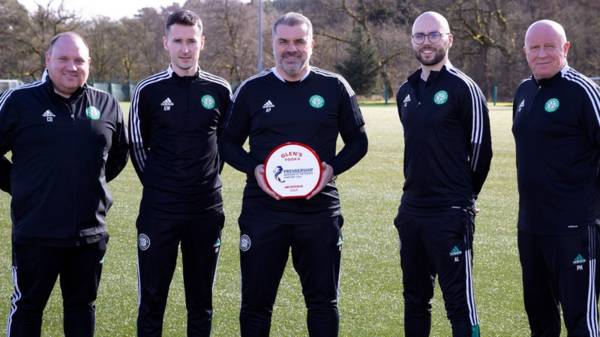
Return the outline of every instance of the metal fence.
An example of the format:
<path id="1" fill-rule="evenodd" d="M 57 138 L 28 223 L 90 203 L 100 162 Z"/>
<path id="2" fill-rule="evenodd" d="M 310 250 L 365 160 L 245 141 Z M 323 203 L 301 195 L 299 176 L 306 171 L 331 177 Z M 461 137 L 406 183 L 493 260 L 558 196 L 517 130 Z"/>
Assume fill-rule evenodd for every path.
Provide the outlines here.
<path id="1" fill-rule="evenodd" d="M 0 93 L 4 92 L 4 91 L 18 87 L 24 84 L 25 83 L 20 80 L 14 79 L 0 79 Z"/>
<path id="2" fill-rule="evenodd" d="M 132 83 L 123 83 L 101 82 L 95 82 L 92 84 L 95 88 L 111 93 L 119 102 L 126 101 L 131 101 L 131 95 L 134 91 L 136 85 Z"/>

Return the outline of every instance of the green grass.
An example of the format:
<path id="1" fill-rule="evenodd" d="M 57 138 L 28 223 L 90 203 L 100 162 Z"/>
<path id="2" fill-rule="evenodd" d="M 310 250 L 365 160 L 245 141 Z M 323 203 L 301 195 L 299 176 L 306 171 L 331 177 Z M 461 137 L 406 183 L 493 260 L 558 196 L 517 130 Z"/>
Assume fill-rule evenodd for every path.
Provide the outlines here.
<path id="1" fill-rule="evenodd" d="M 370 142 L 369 154 L 356 167 L 338 178 L 342 199 L 342 209 L 345 217 L 340 300 L 341 329 L 340 336 L 402 336 L 403 304 L 397 233 L 392 224 L 401 195 L 403 142 L 402 131 L 394 105 L 372 106 L 363 108 Z M 475 291 L 483 336 L 528 336 L 527 322 L 522 303 L 521 276 L 516 245 L 516 220 L 517 200 L 513 141 L 510 130 L 511 118 L 510 107 L 496 107 L 490 113 L 493 135 L 494 158 L 488 180 L 480 196 L 475 243 Z M 136 244 L 135 222 L 142 189 L 132 168 L 129 164 L 124 171 L 110 186 L 116 200 L 108 219 L 111 236 L 97 304 L 97 336 L 106 337 L 134 336 L 137 305 Z M 240 212 L 241 194 L 245 177 L 227 166 L 223 172 L 225 205 L 227 218 L 214 295 L 213 336 L 239 336 L 238 314 L 240 303 L 240 286 L 237 218 Z M 306 336 L 305 309 L 297 276 L 289 264 L 281 284 L 273 317 L 271 336 Z M 5 239 L 0 251 L 0 317 L 7 317 L 12 286 L 10 276 L 10 234 L 9 197 L 4 193 L 0 197 L 0 233 Z M 173 280 L 165 321 L 164 336 L 185 336 L 186 317 L 180 264 Z M 59 291 L 57 287 L 44 314 L 44 336 L 62 336 L 62 310 Z M 432 336 L 438 337 L 451 335 L 438 287 L 434 299 Z"/>

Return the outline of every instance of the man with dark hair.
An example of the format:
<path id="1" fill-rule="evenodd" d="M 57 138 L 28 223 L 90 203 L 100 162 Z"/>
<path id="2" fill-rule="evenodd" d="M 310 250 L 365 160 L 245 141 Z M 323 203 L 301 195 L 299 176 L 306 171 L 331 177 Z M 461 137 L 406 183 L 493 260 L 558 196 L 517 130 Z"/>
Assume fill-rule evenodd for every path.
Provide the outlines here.
<path id="1" fill-rule="evenodd" d="M 444 298 L 447 316 L 451 323 L 453 337 L 479 337 L 479 323 L 475 304 L 472 275 L 473 258 L 472 249 L 476 209 L 475 201 L 487 177 L 492 156 L 490 129 L 486 100 L 476 83 L 450 63 L 448 53 L 453 41 L 448 22 L 443 16 L 435 12 L 425 12 L 415 19 L 412 29 L 412 47 L 421 66 L 400 88 L 397 94 L 398 111 L 403 128 L 405 141 L 404 168 L 405 180 L 401 202 L 394 224 L 399 232 L 401 264 L 403 274 L 404 320 L 405 335 L 413 337 L 429 337 L 431 325 L 431 300 L 433 296 L 435 278 L 439 275 L 439 282 Z"/>
<path id="2" fill-rule="evenodd" d="M 186 302 L 188 336 L 209 336 L 211 331 L 212 309 L 212 292 L 220 246 L 220 237 L 224 219 L 219 172 L 222 165 L 218 157 L 217 140 L 224 120 L 223 116 L 229 108 L 231 100 L 230 86 L 225 80 L 199 69 L 199 56 L 204 44 L 201 20 L 193 11 L 182 10 L 169 15 L 163 44 L 170 57 L 169 69 L 142 80 L 135 89 L 130 112 L 130 130 L 132 161 L 143 187 L 143 192 L 137 224 L 138 236 L 139 292 L 138 337 L 161 336 L 165 309 L 170 283 L 175 269 L 179 244 L 181 248 Z"/>
<path id="3" fill-rule="evenodd" d="M 597 286 L 598 227 L 600 219 L 600 88 L 591 80 L 567 65 L 567 56 L 570 46 L 564 28 L 557 22 L 550 20 L 539 20 L 530 25 L 525 35 L 523 51 L 533 76 L 519 84 L 513 103 L 513 133 L 515 138 L 519 200 L 518 231 L 518 246 L 522 272 L 524 301 L 532 336 L 557 337 L 561 335 L 561 311 L 569 337 L 598 337 Z"/>
<path id="4" fill-rule="evenodd" d="M 308 313 L 308 335 L 313 336 L 337 336 L 339 328 L 338 301 L 338 287 L 342 240 L 341 229 L 343 222 L 341 214 L 339 197 L 334 177 L 354 166 L 367 152 L 368 143 L 363 120 L 354 92 L 341 76 L 309 65 L 313 44 L 311 23 L 303 14 L 287 13 L 274 23 L 272 42 L 276 66 L 244 81 L 236 91 L 230 117 L 221 139 L 220 149 L 224 159 L 235 168 L 247 174 L 247 183 L 244 192 L 242 210 L 239 218 L 242 284 L 242 300 L 240 318 L 242 336 L 269 336 L 272 310 L 278 287 L 291 249 L 294 266 L 300 277 Z M 312 147 L 322 161 L 322 177 L 314 191 L 304 198 L 282 200 L 266 183 L 263 162 L 272 149 L 286 142 L 300 142 Z M 340 134 L 345 146 L 336 155 L 336 141 Z M 250 147 L 247 153 L 242 146 L 248 137 Z"/>
<path id="5" fill-rule="evenodd" d="M 12 239 L 14 292 L 7 325 L 7 336 L 37 337 L 41 335 L 42 316 L 45 305 L 59 275 L 64 308 L 64 333 L 70 337 L 90 337 L 94 335 L 95 321 L 95 304 L 108 237 L 105 218 L 113 201 L 106 183 L 116 177 L 126 164 L 128 151 L 127 134 L 119 104 L 110 94 L 87 86 L 90 62 L 89 51 L 83 39 L 77 33 L 67 32 L 54 37 L 46 54 L 46 70 L 42 80 L 6 92 L 0 98 L 0 154 L 12 151 L 12 163 L 3 156 L 0 172 L 0 187 L 12 195 L 11 210 L 13 225 Z"/>

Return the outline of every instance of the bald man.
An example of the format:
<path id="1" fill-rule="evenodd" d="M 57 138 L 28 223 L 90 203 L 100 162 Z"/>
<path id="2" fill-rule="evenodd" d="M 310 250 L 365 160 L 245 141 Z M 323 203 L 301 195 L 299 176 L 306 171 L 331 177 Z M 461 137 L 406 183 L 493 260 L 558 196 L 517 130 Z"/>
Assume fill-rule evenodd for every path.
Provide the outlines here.
<path id="1" fill-rule="evenodd" d="M 399 234 L 401 245 L 400 251 L 403 276 L 405 311 L 404 317 L 405 335 L 413 337 L 429 336 L 431 323 L 431 302 L 436 274 L 439 279 L 454 337 L 467 337 L 479 336 L 479 321 L 476 311 L 472 283 L 472 248 L 476 199 L 486 179 L 492 155 L 488 112 L 485 98 L 476 83 L 450 63 L 448 55 L 453 39 L 447 20 L 440 14 L 433 12 L 425 12 L 416 19 L 412 28 L 412 47 L 421 66 L 400 88 L 397 95 L 398 112 L 404 129 L 405 146 L 404 161 L 405 182 L 401 201 L 397 216 L 394 222 Z"/>
<path id="2" fill-rule="evenodd" d="M 520 84 L 516 92 L 513 107 L 513 130 L 516 146 L 517 172 L 519 193 L 518 242 L 523 279 L 525 309 L 528 315 L 532 336 L 560 336 L 560 313 L 562 311 L 569 336 L 598 336 L 596 274 L 596 263 L 600 209 L 600 94 L 598 86 L 589 79 L 568 66 L 567 57 L 570 46 L 563 27 L 552 20 L 541 20 L 532 24 L 526 32 L 524 50 L 532 76 Z"/>
<path id="3" fill-rule="evenodd" d="M 3 157 L 0 172 L 0 188 L 11 194 L 12 242 L 12 273 L 14 289 L 7 325 L 7 336 L 37 337 L 41 334 L 42 312 L 59 275 L 64 308 L 64 332 L 67 337 L 93 336 L 95 323 L 95 301 L 108 239 L 105 217 L 113 201 L 106 183 L 118 175 L 127 162 L 128 145 L 123 117 L 117 101 L 109 94 L 86 86 L 90 62 L 88 46 L 78 34 L 70 32 L 57 35 L 52 39 L 46 55 L 46 70 L 42 80 L 5 92 L 0 98 L 0 156 L 12 151 L 12 162 Z"/>

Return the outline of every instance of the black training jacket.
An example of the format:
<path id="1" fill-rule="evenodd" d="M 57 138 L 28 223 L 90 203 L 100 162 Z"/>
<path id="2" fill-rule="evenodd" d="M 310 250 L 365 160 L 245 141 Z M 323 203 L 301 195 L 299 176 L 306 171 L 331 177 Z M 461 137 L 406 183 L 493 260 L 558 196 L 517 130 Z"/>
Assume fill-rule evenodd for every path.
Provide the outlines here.
<path id="1" fill-rule="evenodd" d="M 138 85 L 133 96 L 130 111 L 130 133 L 132 162 L 144 188 L 140 210 L 141 216 L 165 219 L 184 219 L 202 214 L 210 210 L 222 210 L 221 181 L 218 173 L 222 166 L 218 153 L 217 139 L 224 123 L 225 115 L 231 104 L 231 90 L 229 85 L 224 79 L 200 70 L 193 76 L 180 77 L 170 68 L 142 80 Z"/>
<path id="2" fill-rule="evenodd" d="M 235 168 L 247 174 L 247 182 L 244 192 L 244 199 L 242 217 L 251 215 L 266 221 L 294 223 L 306 221 L 311 214 L 317 218 L 340 215 L 340 207 L 338 191 L 334 182 L 330 182 L 321 192 L 309 200 L 299 199 L 275 200 L 262 191 L 255 180 L 254 171 L 256 166 L 263 163 L 267 155 L 276 147 L 287 142 L 301 142 L 311 147 L 318 155 L 320 159 L 333 167 L 334 174 L 339 175 L 354 165 L 367 153 L 368 141 L 363 127 L 364 121 L 354 92 L 342 76 L 312 66 L 306 76 L 298 82 L 288 82 L 273 68 L 262 72 L 244 81 L 236 91 L 230 116 L 220 141 L 220 151 L 225 161 Z M 336 144 L 340 134 L 345 146 L 336 154 Z M 247 138 L 249 142 L 249 153 L 242 147 Z"/>
<path id="3" fill-rule="evenodd" d="M 4 93 L 0 98 L 0 155 L 12 150 L 12 164 L 3 156 L 0 168 L 0 187 L 12 195 L 11 207 L 13 224 L 13 239 L 15 243 L 37 243 L 47 245 L 72 246 L 95 242 L 106 236 L 105 217 L 112 203 L 112 197 L 108 190 L 107 182 L 116 177 L 126 164 L 128 155 L 127 131 L 123 121 L 123 114 L 116 99 L 109 94 L 86 85 L 79 89 L 68 99 L 55 93 L 50 78 L 45 74 L 44 79 Z"/>
<path id="4" fill-rule="evenodd" d="M 520 197 L 519 206 L 518 229 L 536 234 L 565 234 L 583 226 L 595 223 L 600 216 L 600 89 L 593 81 L 566 65 L 561 71 L 551 78 L 537 81 L 532 77 L 521 83 L 516 92 L 513 104 L 513 133 L 515 138 L 518 188 Z"/>
<path id="5" fill-rule="evenodd" d="M 426 82 L 420 79 L 421 69 L 412 74 L 400 88 L 397 94 L 398 110 L 404 131 L 405 146 L 404 153 L 404 170 L 405 180 L 401 205 L 410 207 L 423 208 L 469 207 L 482 188 L 490 167 L 492 152 L 489 119 L 485 97 L 475 82 L 459 70 L 448 64 L 438 72 L 432 70 Z"/>

